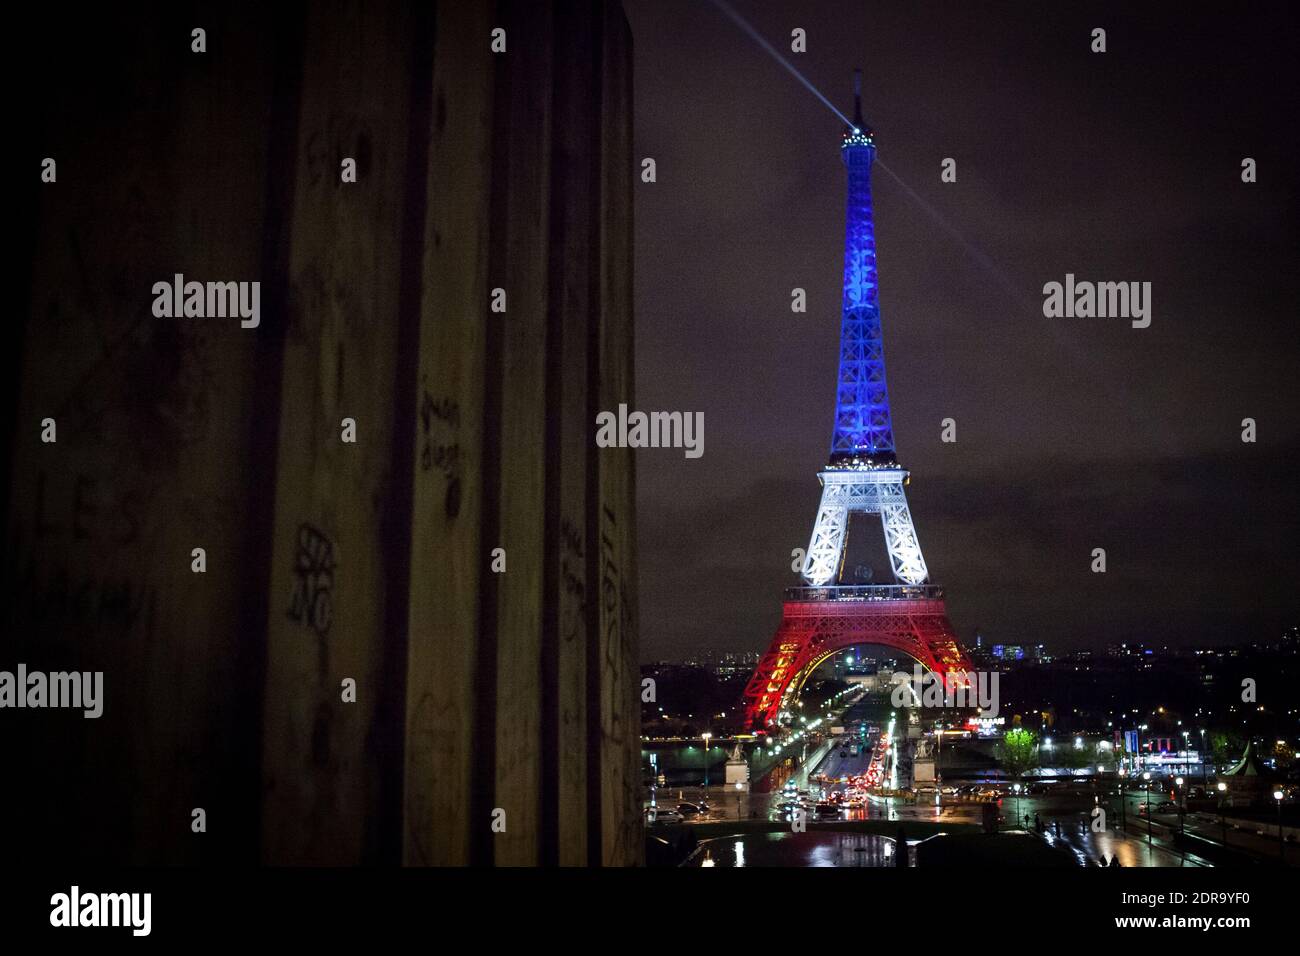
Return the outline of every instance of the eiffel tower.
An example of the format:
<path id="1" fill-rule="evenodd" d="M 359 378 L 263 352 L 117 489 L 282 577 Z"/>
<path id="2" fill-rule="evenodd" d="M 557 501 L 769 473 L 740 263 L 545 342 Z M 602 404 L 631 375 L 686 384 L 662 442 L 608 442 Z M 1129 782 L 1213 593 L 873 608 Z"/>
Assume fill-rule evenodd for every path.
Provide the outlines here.
<path id="1" fill-rule="evenodd" d="M 897 462 L 888 399 L 879 307 L 870 173 L 876 155 L 875 136 L 861 115 L 861 71 L 855 72 L 853 125 L 843 130 L 840 155 L 848 171 L 847 219 L 837 402 L 829 462 L 819 474 L 823 494 L 801 572 L 806 585 L 786 590 L 782 623 L 743 694 L 747 728 L 765 731 L 820 663 L 849 646 L 870 643 L 899 649 L 932 670 L 946 675 L 973 669 L 948 620 L 942 589 L 931 584 L 905 495 L 910 473 Z M 894 584 L 841 584 L 851 513 L 880 515 Z"/>

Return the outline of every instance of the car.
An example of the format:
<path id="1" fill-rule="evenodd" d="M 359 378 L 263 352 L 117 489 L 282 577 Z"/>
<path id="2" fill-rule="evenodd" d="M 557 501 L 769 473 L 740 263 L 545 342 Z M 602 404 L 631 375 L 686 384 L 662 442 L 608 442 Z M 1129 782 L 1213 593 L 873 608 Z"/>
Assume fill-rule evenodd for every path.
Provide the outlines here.
<path id="1" fill-rule="evenodd" d="M 1176 812 L 1178 809 L 1178 805 L 1172 801 L 1168 800 L 1163 800 L 1158 803 L 1155 808 L 1155 812 Z"/>
<path id="2" fill-rule="evenodd" d="M 682 823 L 685 819 L 682 814 L 675 810 L 668 808 L 648 808 L 644 809 L 647 824 L 677 824 Z"/>
<path id="3" fill-rule="evenodd" d="M 676 806 L 677 811 L 684 816 L 695 815 L 706 811 L 700 807 L 702 806 L 687 802 L 681 802 Z"/>

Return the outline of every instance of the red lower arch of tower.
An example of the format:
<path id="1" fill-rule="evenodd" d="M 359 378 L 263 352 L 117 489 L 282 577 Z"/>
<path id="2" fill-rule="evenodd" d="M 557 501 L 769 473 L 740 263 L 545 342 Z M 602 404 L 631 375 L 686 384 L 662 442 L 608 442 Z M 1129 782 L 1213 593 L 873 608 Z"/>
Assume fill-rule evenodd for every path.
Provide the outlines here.
<path id="1" fill-rule="evenodd" d="M 776 718 L 785 697 L 796 693 L 815 668 L 830 656 L 853 645 L 876 644 L 899 650 L 933 671 L 942 674 L 964 675 L 973 669 L 948 620 L 945 603 L 941 597 L 915 600 L 843 601 L 785 601 L 781 625 L 746 688 L 743 699 L 747 730 L 765 730 Z"/>

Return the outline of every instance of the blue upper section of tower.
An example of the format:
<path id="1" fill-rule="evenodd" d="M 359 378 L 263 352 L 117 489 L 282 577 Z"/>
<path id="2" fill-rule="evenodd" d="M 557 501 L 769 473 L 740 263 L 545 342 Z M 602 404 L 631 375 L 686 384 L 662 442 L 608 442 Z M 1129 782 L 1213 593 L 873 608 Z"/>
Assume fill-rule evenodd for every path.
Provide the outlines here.
<path id="1" fill-rule="evenodd" d="M 840 354 L 835 423 L 829 462 L 831 467 L 893 467 L 897 466 L 885 374 L 885 365 L 877 291 L 876 257 L 870 174 L 876 151 L 873 131 L 862 119 L 860 97 L 860 74 L 855 74 L 855 109 L 853 126 L 844 128 L 840 152 L 848 174 L 848 188 Z"/>

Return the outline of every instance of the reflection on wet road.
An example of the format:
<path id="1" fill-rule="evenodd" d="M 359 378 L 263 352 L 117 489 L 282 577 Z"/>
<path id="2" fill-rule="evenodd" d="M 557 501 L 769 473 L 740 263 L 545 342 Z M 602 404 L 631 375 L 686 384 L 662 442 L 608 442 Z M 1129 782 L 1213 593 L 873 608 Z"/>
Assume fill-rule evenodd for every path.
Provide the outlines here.
<path id="1" fill-rule="evenodd" d="M 786 832 L 736 835 L 704 841 L 684 865 L 699 867 L 886 867 L 894 865 L 894 840 L 885 837 L 867 834 L 818 831 L 798 833 Z"/>

